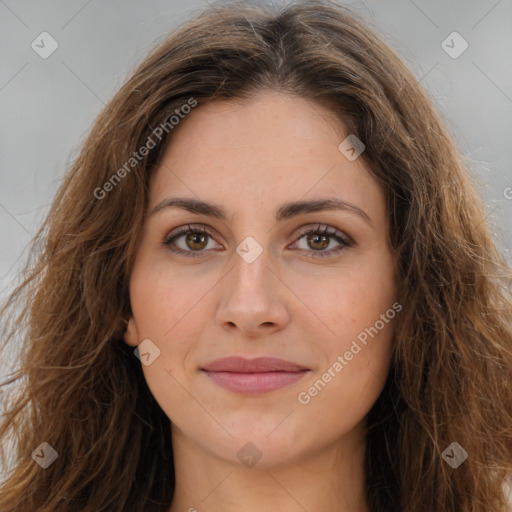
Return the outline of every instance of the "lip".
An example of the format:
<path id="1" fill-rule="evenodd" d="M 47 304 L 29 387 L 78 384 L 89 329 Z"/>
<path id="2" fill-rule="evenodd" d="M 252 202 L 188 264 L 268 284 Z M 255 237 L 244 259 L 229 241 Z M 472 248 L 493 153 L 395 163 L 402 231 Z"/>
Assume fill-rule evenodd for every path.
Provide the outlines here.
<path id="1" fill-rule="evenodd" d="M 273 357 L 261 357 L 253 359 L 248 359 L 241 357 L 229 357 L 213 361 L 201 369 L 216 385 L 234 392 L 244 394 L 258 394 L 273 391 L 295 383 L 309 373 L 310 369 L 296 363 Z"/>
<path id="2" fill-rule="evenodd" d="M 310 369 L 295 363 L 274 357 L 261 357 L 250 359 L 235 356 L 218 359 L 206 365 L 203 370 L 211 372 L 229 372 L 248 373 L 271 372 L 295 372 Z"/>

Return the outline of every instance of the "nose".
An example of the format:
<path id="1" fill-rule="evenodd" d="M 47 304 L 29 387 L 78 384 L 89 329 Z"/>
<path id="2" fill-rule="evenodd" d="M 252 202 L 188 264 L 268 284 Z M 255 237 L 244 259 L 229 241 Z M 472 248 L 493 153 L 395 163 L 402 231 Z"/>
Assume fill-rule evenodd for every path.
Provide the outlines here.
<path id="1" fill-rule="evenodd" d="M 283 328 L 289 322 L 289 313 L 285 298 L 287 290 L 285 285 L 281 282 L 269 265 L 265 250 L 256 260 L 249 263 L 242 258 L 236 255 L 233 267 L 225 278 L 221 297 L 216 316 L 217 324 L 226 330 L 231 331 L 239 330 L 243 334 L 249 337 L 256 337 L 268 335 Z"/>

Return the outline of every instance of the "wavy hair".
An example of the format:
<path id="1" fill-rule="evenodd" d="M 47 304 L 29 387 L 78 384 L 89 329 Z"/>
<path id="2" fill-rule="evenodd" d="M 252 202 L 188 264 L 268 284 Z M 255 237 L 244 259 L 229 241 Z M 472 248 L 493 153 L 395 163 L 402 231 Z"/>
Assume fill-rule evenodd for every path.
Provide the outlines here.
<path id="1" fill-rule="evenodd" d="M 140 363 L 123 340 L 123 321 L 130 313 L 128 282 L 136 243 L 147 207 L 149 175 L 158 165 L 166 144 L 172 144 L 172 129 L 111 187 L 103 187 L 148 140 L 154 130 L 192 98 L 200 105 L 215 99 L 249 99 L 256 91 L 269 90 L 297 96 L 330 108 L 367 147 L 361 157 L 386 195 L 392 246 L 398 256 L 398 301 L 404 308 L 397 319 L 392 363 L 383 391 L 368 414 L 366 468 L 367 499 L 371 512 L 506 512 L 506 485 L 512 473 L 512 329 L 511 270 L 492 238 L 469 166 L 428 94 L 376 30 L 349 9 L 327 0 L 276 7 L 243 2 L 214 4 L 180 25 L 146 57 L 98 116 L 80 152 L 65 175 L 48 214 L 33 241 L 33 258 L 1 311 L 6 323 L 2 347 L 20 347 L 18 366 L 2 384 L 4 411 L 0 426 L 5 477 L 0 488 L 1 512 L 135 512 L 168 510 L 175 489 L 170 424 L 145 383 Z M 30 455 L 45 440 L 58 452 L 58 460 L 43 471 Z M 456 470 L 443 460 L 443 451 L 456 441 L 469 455 Z"/>

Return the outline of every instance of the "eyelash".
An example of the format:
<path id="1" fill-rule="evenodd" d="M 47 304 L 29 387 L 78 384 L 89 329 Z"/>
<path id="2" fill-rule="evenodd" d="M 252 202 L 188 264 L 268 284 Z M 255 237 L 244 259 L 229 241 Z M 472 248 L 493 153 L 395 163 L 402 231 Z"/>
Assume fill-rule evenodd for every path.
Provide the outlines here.
<path id="1" fill-rule="evenodd" d="M 311 234 L 324 235 L 333 238 L 342 245 L 337 248 L 327 251 L 319 250 L 320 251 L 309 250 L 314 258 L 322 258 L 337 254 L 348 248 L 353 246 L 353 241 L 347 236 L 343 234 L 336 229 L 331 227 L 319 224 L 317 228 L 306 227 L 301 229 L 299 235 L 295 240 L 295 243 L 305 236 Z M 212 234 L 202 226 L 195 226 L 187 225 L 180 227 L 165 237 L 162 243 L 165 246 L 172 252 L 187 257 L 201 257 L 204 250 L 184 250 L 177 248 L 170 248 L 176 239 L 186 234 L 198 234 L 208 236 L 213 238 Z"/>

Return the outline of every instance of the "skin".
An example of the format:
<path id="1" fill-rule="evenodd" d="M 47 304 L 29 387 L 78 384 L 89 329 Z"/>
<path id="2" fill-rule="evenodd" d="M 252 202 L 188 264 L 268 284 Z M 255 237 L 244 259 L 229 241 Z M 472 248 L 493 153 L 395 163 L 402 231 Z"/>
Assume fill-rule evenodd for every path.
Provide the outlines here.
<path id="1" fill-rule="evenodd" d="M 146 217 L 130 279 L 131 314 L 125 340 L 132 347 L 149 338 L 161 353 L 151 364 L 142 366 L 149 388 L 171 421 L 177 489 L 169 512 L 190 511 L 226 512 L 244 510 L 366 512 L 364 469 L 366 415 L 381 392 L 391 361 L 393 345 L 393 321 L 389 321 L 307 404 L 298 402 L 298 394 L 308 390 L 349 348 L 359 334 L 378 320 L 396 302 L 396 261 L 390 246 L 384 193 L 368 172 L 361 158 L 351 161 L 337 148 L 347 136 L 345 125 L 326 108 L 301 98 L 262 91 L 245 102 L 218 100 L 197 107 L 173 130 L 173 138 L 150 182 L 148 213 L 167 197 L 195 198 L 221 205 L 228 211 L 225 221 L 170 206 Z M 248 357 L 275 356 L 309 367 L 310 372 L 293 385 L 256 396 L 238 394 L 215 385 L 200 369 L 212 360 L 233 355 Z M 327 210 L 304 214 L 276 222 L 274 213 L 283 202 L 336 197 L 355 205 L 367 214 L 371 222 L 348 210 Z M 175 254 L 162 241 L 178 227 L 192 224 L 206 227 L 213 234 L 205 239 L 182 236 L 174 242 L 174 247 L 202 253 L 198 258 Z M 353 245 L 335 253 L 343 245 L 331 236 L 324 243 L 297 232 L 302 227 L 330 226 L 353 239 Z M 264 250 L 252 263 L 246 262 L 235 250 L 250 235 Z M 257 448 L 244 449 L 262 456 L 255 466 L 249 468 L 236 454 L 249 441 Z M 314 257 L 323 250 L 327 257 Z"/>

